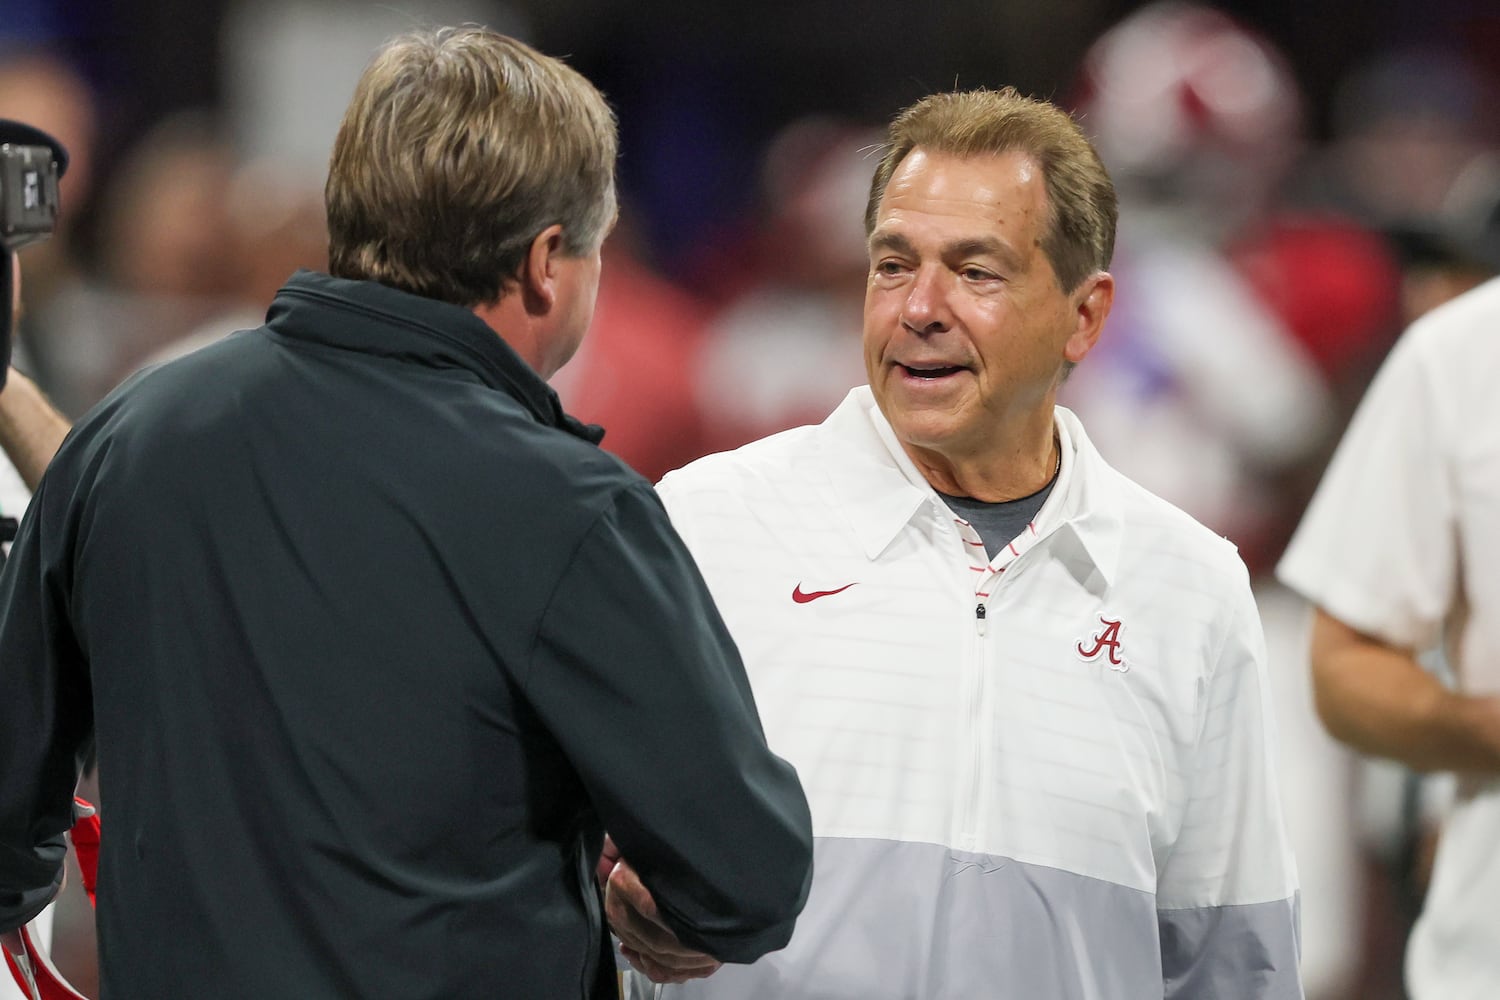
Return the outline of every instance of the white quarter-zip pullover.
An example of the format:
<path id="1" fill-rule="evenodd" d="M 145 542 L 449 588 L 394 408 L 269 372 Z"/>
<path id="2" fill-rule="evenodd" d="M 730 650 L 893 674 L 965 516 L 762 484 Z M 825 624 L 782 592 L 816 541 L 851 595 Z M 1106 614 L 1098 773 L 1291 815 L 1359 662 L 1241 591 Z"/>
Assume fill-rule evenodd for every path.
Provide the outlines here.
<path id="1" fill-rule="evenodd" d="M 975 998 L 1298 997 L 1296 880 L 1276 793 L 1263 642 L 1244 567 L 1230 545 L 1106 466 L 1070 412 L 1056 411 L 1062 459 L 1057 485 L 1033 522 L 989 561 L 974 529 L 951 512 L 911 463 L 866 388 L 858 388 L 823 424 L 787 432 L 671 473 L 658 488 L 740 646 L 771 747 L 796 766 L 811 803 L 816 839 L 814 889 L 788 948 L 749 966 L 727 966 L 707 980 L 663 990 L 668 997 L 806 1000 L 971 1000 Z"/>

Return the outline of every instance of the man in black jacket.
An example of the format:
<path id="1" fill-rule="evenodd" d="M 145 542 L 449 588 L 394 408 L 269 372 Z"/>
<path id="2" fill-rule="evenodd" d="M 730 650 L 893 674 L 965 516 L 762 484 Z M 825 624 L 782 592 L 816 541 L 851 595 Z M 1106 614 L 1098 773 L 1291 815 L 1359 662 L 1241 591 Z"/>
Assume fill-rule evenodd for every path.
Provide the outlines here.
<path id="1" fill-rule="evenodd" d="M 768 752 L 741 664 L 700 577 L 648 484 L 596 446 L 598 433 L 565 416 L 545 381 L 575 350 L 591 318 L 603 237 L 614 219 L 615 124 L 600 94 L 577 73 L 515 41 L 477 28 L 407 35 L 385 48 L 361 79 L 335 145 L 327 188 L 332 275 L 297 273 L 273 302 L 266 325 L 134 378 L 78 423 L 45 475 L 0 582 L 0 931 L 27 921 L 57 890 L 78 757 L 97 744 L 105 819 L 98 900 L 103 989 L 120 998 L 546 998 L 614 995 L 593 871 L 605 828 L 657 903 L 662 926 L 685 945 L 723 961 L 747 962 L 786 943 L 807 891 L 812 846 L 807 805 L 791 767 Z"/>

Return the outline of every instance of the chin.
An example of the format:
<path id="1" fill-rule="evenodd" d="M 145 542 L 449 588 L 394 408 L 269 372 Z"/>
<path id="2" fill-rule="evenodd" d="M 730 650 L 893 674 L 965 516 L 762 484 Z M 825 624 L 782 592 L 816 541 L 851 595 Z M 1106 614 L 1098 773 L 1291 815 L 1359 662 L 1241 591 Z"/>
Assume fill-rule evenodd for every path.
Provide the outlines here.
<path id="1" fill-rule="evenodd" d="M 951 420 L 935 414 L 914 414 L 906 413 L 889 420 L 898 439 L 908 445 L 936 451 L 941 451 L 959 436 L 961 429 Z"/>

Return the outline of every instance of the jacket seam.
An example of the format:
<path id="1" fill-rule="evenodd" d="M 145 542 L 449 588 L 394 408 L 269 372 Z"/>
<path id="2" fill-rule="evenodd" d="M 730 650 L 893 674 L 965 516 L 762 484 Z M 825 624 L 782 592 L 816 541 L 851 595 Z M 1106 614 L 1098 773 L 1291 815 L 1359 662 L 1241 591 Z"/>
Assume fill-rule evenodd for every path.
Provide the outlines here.
<path id="1" fill-rule="evenodd" d="M 586 530 L 581 532 L 561 570 L 554 580 L 535 622 L 525 661 L 525 675 L 521 681 L 522 691 L 528 694 L 535 666 L 536 653 L 544 623 L 548 617 L 565 578 L 572 569 L 580 551 L 592 536 L 605 516 L 614 511 L 622 494 L 631 489 L 633 484 L 623 484 L 614 490 L 608 503 L 604 505 L 591 521 Z"/>

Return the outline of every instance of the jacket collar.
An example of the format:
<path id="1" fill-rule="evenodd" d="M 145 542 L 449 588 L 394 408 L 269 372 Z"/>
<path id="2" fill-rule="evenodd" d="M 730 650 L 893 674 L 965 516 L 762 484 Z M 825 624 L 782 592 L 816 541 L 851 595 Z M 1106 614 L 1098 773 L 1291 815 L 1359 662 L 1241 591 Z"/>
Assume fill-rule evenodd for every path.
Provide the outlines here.
<path id="1" fill-rule="evenodd" d="M 459 368 L 473 373 L 483 384 L 514 397 L 540 422 L 597 443 L 604 434 L 600 427 L 583 424 L 565 413 L 555 392 L 500 336 L 469 310 L 372 282 L 343 279 L 299 269 L 279 291 L 267 314 L 267 328 L 273 333 L 292 339 L 438 368 Z"/>
<path id="2" fill-rule="evenodd" d="M 819 428 L 831 488 L 868 558 L 878 559 L 902 529 L 926 508 L 943 509 L 942 501 L 906 454 L 866 385 L 852 390 L 841 404 Z M 1072 412 L 1059 406 L 1054 413 L 1063 455 L 1057 484 L 1037 518 L 1038 535 L 1054 534 L 1055 555 L 1071 563 L 1082 581 L 1096 570 L 1106 586 L 1115 578 L 1124 517 L 1117 473 L 1103 461 Z"/>

